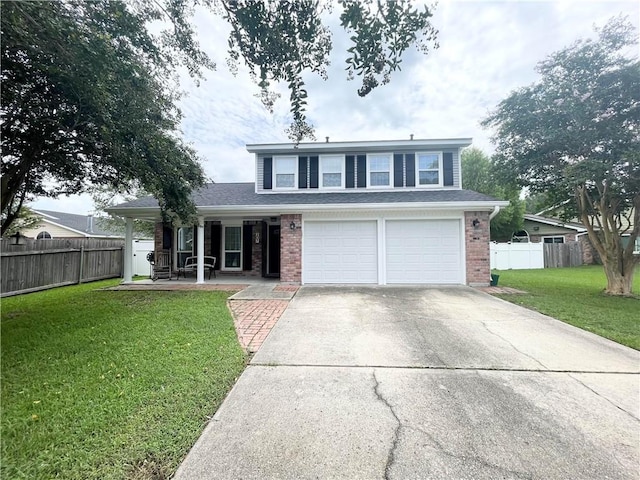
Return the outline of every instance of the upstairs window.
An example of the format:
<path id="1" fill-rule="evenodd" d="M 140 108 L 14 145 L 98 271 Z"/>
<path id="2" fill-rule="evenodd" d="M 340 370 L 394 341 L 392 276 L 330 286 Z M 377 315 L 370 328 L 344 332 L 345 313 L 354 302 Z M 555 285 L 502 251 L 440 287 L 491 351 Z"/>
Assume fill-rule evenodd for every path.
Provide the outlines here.
<path id="1" fill-rule="evenodd" d="M 391 154 L 376 154 L 374 155 L 368 155 L 368 172 L 369 186 L 376 187 L 387 186 L 391 186 Z"/>
<path id="2" fill-rule="evenodd" d="M 52 237 L 50 233 L 46 231 L 42 231 L 37 235 L 36 239 L 40 240 L 43 239 L 52 239 Z"/>
<path id="3" fill-rule="evenodd" d="M 292 189 L 296 187 L 297 181 L 297 157 L 274 157 L 273 163 L 275 182 L 275 189 Z"/>
<path id="4" fill-rule="evenodd" d="M 320 163 L 321 185 L 322 188 L 339 188 L 344 187 L 344 173 L 343 171 L 345 162 L 343 157 L 339 155 L 333 155 L 329 156 L 320 156 Z"/>
<path id="5" fill-rule="evenodd" d="M 440 153 L 416 153 L 417 159 L 416 163 L 418 184 L 420 186 L 442 186 L 442 174 L 441 170 L 442 162 Z"/>

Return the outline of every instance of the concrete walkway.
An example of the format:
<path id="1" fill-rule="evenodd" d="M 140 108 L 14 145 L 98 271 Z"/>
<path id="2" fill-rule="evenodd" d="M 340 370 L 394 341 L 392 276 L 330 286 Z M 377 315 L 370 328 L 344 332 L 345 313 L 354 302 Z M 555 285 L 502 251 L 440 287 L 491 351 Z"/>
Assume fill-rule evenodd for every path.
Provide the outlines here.
<path id="1" fill-rule="evenodd" d="M 637 479 L 640 459 L 640 353 L 470 288 L 302 287 L 177 472 L 177 479 L 300 479 L 323 478 L 366 479 L 508 479 Z"/>

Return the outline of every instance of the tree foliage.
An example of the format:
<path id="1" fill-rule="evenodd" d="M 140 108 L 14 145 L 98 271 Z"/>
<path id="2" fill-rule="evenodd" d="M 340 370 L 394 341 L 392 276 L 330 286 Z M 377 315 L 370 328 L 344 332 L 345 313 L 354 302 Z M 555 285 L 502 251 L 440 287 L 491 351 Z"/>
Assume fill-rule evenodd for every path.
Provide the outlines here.
<path id="1" fill-rule="evenodd" d="M 281 0 L 224 0 L 220 2 L 222 15 L 232 27 L 228 42 L 230 66 L 236 72 L 239 61 L 244 62 L 260 89 L 260 99 L 271 110 L 278 96 L 272 89 L 272 83 L 284 82 L 288 85 L 293 121 L 288 131 L 291 140 L 298 142 L 305 138 L 313 138 L 313 126 L 308 123 L 305 115 L 307 92 L 301 75 L 305 72 L 315 73 L 326 79 L 332 45 L 330 29 L 322 23 L 322 14 L 332 5 L 312 0 L 285 1 Z M 338 0 L 341 8 L 340 24 L 350 35 L 351 47 L 347 49 L 346 67 L 348 79 L 360 78 L 362 82 L 357 94 L 365 96 L 378 86 L 389 82 L 391 73 L 400 68 L 403 53 L 414 43 L 426 54 L 430 45 L 437 47 L 437 31 L 429 21 L 432 14 L 428 7 L 416 8 L 411 0 Z"/>
<path id="2" fill-rule="evenodd" d="M 186 219 L 196 211 L 188 193 L 205 181 L 195 151 L 179 139 L 178 130 L 181 114 L 175 103 L 178 98 L 177 69 L 183 67 L 196 79 L 215 65 L 198 44 L 191 20 L 198 3 L 221 15 L 232 27 L 228 44 L 231 67 L 245 63 L 260 88 L 262 103 L 271 108 L 277 97 L 272 86 L 284 81 L 289 89 L 293 121 L 288 133 L 295 142 L 314 136 L 305 114 L 307 93 L 302 78 L 303 72 L 315 72 L 325 78 L 331 50 L 330 31 L 322 24 L 323 4 L 314 0 L 285 1 L 279 0 L 139 0 L 134 2 L 63 0 L 59 1 L 16 1 L 0 3 L 2 68 L 1 112 L 2 116 L 2 229 L 8 229 L 28 197 L 79 193 L 106 185 L 116 190 L 142 188 L 157 198 L 163 210 Z M 430 43 L 435 44 L 436 31 L 429 22 L 431 10 L 414 8 L 412 1 L 341 1 L 341 25 L 353 34 L 347 60 L 348 75 L 362 77 L 361 96 L 377 86 L 388 82 L 390 73 L 400 68 L 402 54 L 415 42 L 426 52 Z M 148 28 L 153 24 L 167 26 L 153 34 Z"/>
<path id="3" fill-rule="evenodd" d="M 3 230 L 10 225 L 28 195 L 51 196 L 82 192 L 90 185 L 111 185 L 117 188 L 134 183 L 142 186 L 158 198 L 162 207 L 187 217 L 193 210 L 188 195 L 191 189 L 204 183 L 203 174 L 195 153 L 176 136 L 180 115 L 175 105 L 176 96 L 165 84 L 172 65 L 178 63 L 197 69 L 198 53 L 187 45 L 161 47 L 147 32 L 141 17 L 150 11 L 141 3 L 137 12 L 131 12 L 125 3 L 103 0 L 92 2 L 1 2 L 2 52 L 2 211 L 4 215 Z M 183 52 L 183 58 L 172 56 L 169 52 Z"/>
<path id="4" fill-rule="evenodd" d="M 507 207 L 503 207 L 496 217 L 492 219 L 490 227 L 491 241 L 510 241 L 514 233 L 522 229 L 524 216 L 525 204 L 519 197 L 519 188 L 513 183 L 502 181 L 492 160 L 480 149 L 473 147 L 463 151 L 461 156 L 462 166 L 462 176 L 463 188 L 490 195 L 502 200 L 506 200 L 510 202 Z"/>
<path id="5" fill-rule="evenodd" d="M 498 166 L 535 194 L 545 193 L 548 203 L 561 205 L 569 198 L 574 200 L 565 204 L 565 217 L 578 216 L 588 230 L 590 240 L 602 259 L 608 281 L 607 293 L 623 295 L 630 294 L 634 269 L 640 258 L 633 255 L 633 245 L 640 229 L 640 61 L 631 52 L 637 52 L 637 32 L 625 18 L 615 18 L 599 31 L 597 39 L 580 40 L 539 63 L 537 69 L 541 77 L 536 83 L 512 92 L 485 121 L 483 125 L 495 128 Z M 623 234 L 630 237 L 625 248 L 622 238 Z"/>

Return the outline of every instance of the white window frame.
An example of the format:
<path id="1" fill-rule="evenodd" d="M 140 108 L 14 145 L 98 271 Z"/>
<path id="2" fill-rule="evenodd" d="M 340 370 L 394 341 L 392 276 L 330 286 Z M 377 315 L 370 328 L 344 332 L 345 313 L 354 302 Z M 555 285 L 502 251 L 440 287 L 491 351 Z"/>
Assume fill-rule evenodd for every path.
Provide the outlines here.
<path id="1" fill-rule="evenodd" d="M 194 253 L 196 250 L 194 242 L 195 241 L 194 228 L 193 226 L 183 225 L 176 228 L 175 233 L 175 246 L 177 266 L 182 266 L 181 260 L 182 258 L 186 259 L 187 257 L 194 256 Z M 180 241 L 181 231 L 191 231 L 191 250 L 180 250 Z M 186 240 L 185 243 L 189 243 Z"/>
<path id="2" fill-rule="evenodd" d="M 242 239 L 243 237 L 242 228 L 243 228 L 242 224 L 226 224 L 222 225 L 222 229 L 221 266 L 222 271 L 242 271 L 243 265 Z M 227 228 L 240 228 L 240 250 L 227 250 L 226 245 L 226 232 Z M 239 253 L 239 267 L 228 267 L 226 264 L 226 252 L 235 253 Z"/>
<path id="3" fill-rule="evenodd" d="M 443 152 L 439 151 L 424 151 L 420 152 L 415 152 L 415 183 L 417 188 L 434 188 L 443 187 Z M 419 156 L 422 155 L 438 155 L 438 184 L 420 184 L 420 173 Z M 422 171 L 435 171 L 435 169 L 428 169 Z"/>
<path id="4" fill-rule="evenodd" d="M 542 243 L 544 243 L 557 244 L 555 243 L 564 244 L 565 242 L 565 237 L 562 235 L 549 235 L 545 236 L 542 236 Z M 562 242 L 557 242 L 553 241 L 549 242 L 545 242 L 545 239 L 555 239 L 558 238 L 562 239 Z"/>
<path id="5" fill-rule="evenodd" d="M 298 156 L 274 156 L 273 159 L 272 174 L 273 190 L 293 190 L 298 188 Z M 293 174 L 294 178 L 293 187 L 279 187 L 277 182 L 278 168 L 278 163 L 282 160 L 292 160 L 294 164 Z"/>
<path id="6" fill-rule="evenodd" d="M 321 155 L 319 158 L 319 188 L 324 190 L 328 190 L 345 189 L 345 155 Z M 340 159 L 341 170 L 340 170 L 341 182 L 339 186 L 324 186 L 324 182 L 323 173 L 338 173 L 336 172 L 324 172 L 324 160 L 329 159 L 334 159 L 336 158 Z"/>
<path id="7" fill-rule="evenodd" d="M 393 164 L 393 153 L 375 153 L 373 154 L 367 154 L 366 177 L 366 182 L 367 188 L 378 189 L 385 189 L 393 188 L 394 183 L 393 172 L 394 171 Z M 371 172 L 372 174 L 370 157 L 387 157 L 389 161 L 389 184 L 385 185 L 371 185 Z M 382 171 L 376 170 L 372 172 L 380 172 Z"/>

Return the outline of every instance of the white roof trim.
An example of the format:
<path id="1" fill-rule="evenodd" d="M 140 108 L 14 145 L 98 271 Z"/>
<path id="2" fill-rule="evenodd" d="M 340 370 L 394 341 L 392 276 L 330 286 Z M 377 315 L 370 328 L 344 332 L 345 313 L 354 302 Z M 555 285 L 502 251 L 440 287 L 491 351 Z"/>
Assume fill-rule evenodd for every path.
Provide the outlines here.
<path id="1" fill-rule="evenodd" d="M 381 203 L 353 203 L 331 204 L 304 204 L 250 205 L 199 206 L 197 206 L 197 215 L 212 215 L 223 216 L 231 214 L 241 215 L 252 214 L 278 215 L 289 213 L 302 213 L 312 211 L 333 211 L 348 210 L 352 211 L 369 210 L 456 210 L 460 211 L 479 210 L 493 210 L 495 206 L 506 207 L 510 203 L 505 201 L 471 201 L 467 202 L 403 202 Z M 159 218 L 160 212 L 159 207 L 113 207 L 106 210 L 122 216 L 136 218 Z"/>
<path id="2" fill-rule="evenodd" d="M 312 142 L 295 144 L 291 143 L 267 144 L 246 144 L 247 152 L 254 153 L 269 153 L 283 151 L 314 151 L 341 150 L 349 151 L 359 149 L 384 148 L 401 148 L 414 147 L 418 149 L 433 147 L 447 147 L 458 148 L 468 146 L 472 144 L 472 138 L 455 138 L 451 139 L 431 139 L 397 140 L 363 141 L 331 142 Z"/>

